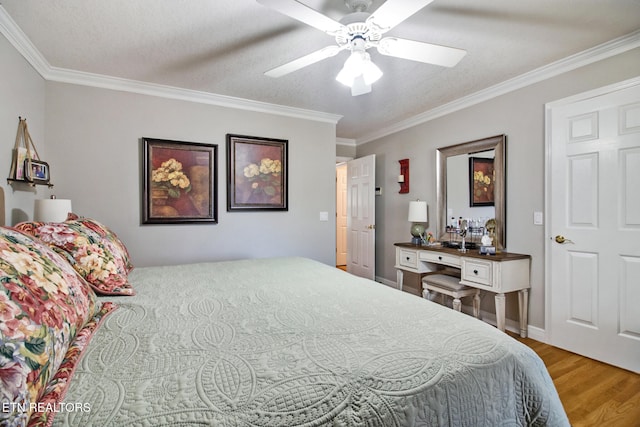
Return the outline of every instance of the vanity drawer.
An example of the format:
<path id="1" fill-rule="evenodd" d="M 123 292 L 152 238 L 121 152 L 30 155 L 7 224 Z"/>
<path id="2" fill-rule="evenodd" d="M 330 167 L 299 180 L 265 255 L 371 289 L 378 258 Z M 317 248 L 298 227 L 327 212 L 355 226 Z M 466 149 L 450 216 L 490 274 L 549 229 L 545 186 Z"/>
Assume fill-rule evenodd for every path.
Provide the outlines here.
<path id="1" fill-rule="evenodd" d="M 465 258 L 462 261 L 461 275 L 461 280 L 482 284 L 488 286 L 493 286 L 493 263 L 489 261 L 485 261 Z"/>
<path id="2" fill-rule="evenodd" d="M 419 257 L 421 261 L 429 262 L 439 264 L 446 265 L 459 268 L 461 264 L 460 257 L 439 252 L 421 251 Z"/>
<path id="3" fill-rule="evenodd" d="M 416 269 L 418 268 L 418 259 L 416 251 L 404 250 L 399 250 L 399 257 L 398 261 L 401 266 Z"/>

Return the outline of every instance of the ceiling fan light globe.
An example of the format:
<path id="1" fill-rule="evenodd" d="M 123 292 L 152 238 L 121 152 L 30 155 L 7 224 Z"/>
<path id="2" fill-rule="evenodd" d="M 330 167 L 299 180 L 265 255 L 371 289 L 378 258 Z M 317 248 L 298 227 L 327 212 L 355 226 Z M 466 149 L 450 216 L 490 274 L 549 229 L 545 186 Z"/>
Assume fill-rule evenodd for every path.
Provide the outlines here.
<path id="1" fill-rule="evenodd" d="M 360 77 L 364 80 L 364 84 L 368 86 L 377 81 L 383 74 L 381 70 L 372 62 L 368 53 L 363 51 L 353 51 L 345 63 L 342 69 L 336 77 L 336 80 L 345 85 L 351 87 L 353 87 L 356 78 Z"/>
<path id="2" fill-rule="evenodd" d="M 362 52 L 358 52 L 354 51 L 350 55 L 345 62 L 343 67 L 339 73 L 336 77 L 336 80 L 343 84 L 347 86 L 352 87 L 354 79 L 358 76 L 362 74 L 361 70 L 362 68 Z"/>
<path id="3" fill-rule="evenodd" d="M 377 81 L 382 77 L 383 73 L 377 65 L 375 65 L 370 59 L 364 62 L 362 66 L 362 75 L 366 84 L 370 85 Z"/>
<path id="4" fill-rule="evenodd" d="M 343 68 L 338 74 L 336 77 L 336 81 L 337 81 L 346 86 L 351 87 L 354 79 L 353 76 L 349 73 L 345 71 L 344 66 Z"/>

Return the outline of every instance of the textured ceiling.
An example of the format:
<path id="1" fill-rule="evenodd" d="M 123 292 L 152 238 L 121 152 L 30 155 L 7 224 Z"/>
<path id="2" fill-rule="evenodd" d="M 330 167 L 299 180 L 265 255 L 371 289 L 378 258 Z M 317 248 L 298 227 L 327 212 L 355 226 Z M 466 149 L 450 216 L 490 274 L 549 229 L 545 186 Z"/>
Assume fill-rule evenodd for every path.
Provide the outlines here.
<path id="1" fill-rule="evenodd" d="M 464 49 L 469 52 L 455 68 L 446 68 L 383 56 L 370 49 L 372 59 L 385 73 L 368 94 L 352 98 L 350 90 L 334 80 L 347 56 L 346 52 L 278 79 L 263 76 L 265 71 L 333 43 L 330 36 L 271 10 L 251 0 L 0 0 L 2 6 L 52 67 L 81 71 L 341 115 L 336 136 L 356 140 L 447 103 L 640 29 L 640 0 L 436 0 L 386 34 Z M 300 0 L 305 4 L 338 20 L 348 11 L 342 0 Z M 384 2 L 374 0 L 370 12 Z"/>

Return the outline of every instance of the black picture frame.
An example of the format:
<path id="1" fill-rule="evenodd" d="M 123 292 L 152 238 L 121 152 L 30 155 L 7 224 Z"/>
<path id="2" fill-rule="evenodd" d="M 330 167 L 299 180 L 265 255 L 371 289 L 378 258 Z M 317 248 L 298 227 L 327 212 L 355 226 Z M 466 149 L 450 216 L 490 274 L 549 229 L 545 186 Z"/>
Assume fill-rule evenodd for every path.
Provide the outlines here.
<path id="1" fill-rule="evenodd" d="M 142 224 L 218 223 L 218 218 L 218 148 L 217 144 L 210 144 L 143 137 L 142 145 Z"/>
<path id="2" fill-rule="evenodd" d="M 24 179 L 29 182 L 37 184 L 49 185 L 50 177 L 50 169 L 48 163 L 40 160 L 28 159 L 24 161 Z"/>
<path id="3" fill-rule="evenodd" d="M 494 193 L 495 181 L 494 158 L 469 157 L 469 189 L 470 207 L 495 206 L 495 195 Z"/>
<path id="4" fill-rule="evenodd" d="M 248 136 L 232 134 L 227 134 L 227 211 L 288 211 L 288 140 Z"/>

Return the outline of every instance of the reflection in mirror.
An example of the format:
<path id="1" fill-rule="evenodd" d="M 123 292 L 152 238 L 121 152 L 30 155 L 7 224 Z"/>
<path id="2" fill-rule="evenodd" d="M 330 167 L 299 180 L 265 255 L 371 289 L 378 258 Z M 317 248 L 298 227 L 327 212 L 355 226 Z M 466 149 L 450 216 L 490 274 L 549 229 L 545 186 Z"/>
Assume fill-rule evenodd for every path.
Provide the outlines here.
<path id="1" fill-rule="evenodd" d="M 478 190 L 484 193 L 490 192 L 490 194 L 482 194 L 477 197 L 483 197 L 484 203 L 472 203 L 471 195 L 470 174 L 470 158 L 494 159 L 495 155 L 495 150 L 490 150 L 478 153 L 455 155 L 447 158 L 447 170 L 446 183 L 447 187 L 446 214 L 446 226 L 456 226 L 460 218 L 468 219 L 471 227 L 478 227 L 485 224 L 488 219 L 495 217 L 494 191 L 493 174 L 486 176 L 483 172 L 481 177 L 478 177 L 479 173 L 476 174 L 476 178 L 483 179 L 483 185 L 486 178 L 489 182 Z"/>
<path id="2" fill-rule="evenodd" d="M 437 182 L 438 190 L 438 203 L 437 234 L 440 241 L 450 241 L 454 233 L 447 230 L 459 230 L 460 219 L 466 219 L 469 227 L 466 240 L 469 244 L 480 242 L 487 220 L 495 218 L 497 224 L 494 245 L 503 250 L 506 244 L 505 180 L 506 139 L 504 135 L 497 136 L 441 148 L 437 150 L 438 164 Z M 493 164 L 489 161 L 484 159 L 493 159 Z M 489 169 L 493 165 L 493 172 Z"/>

